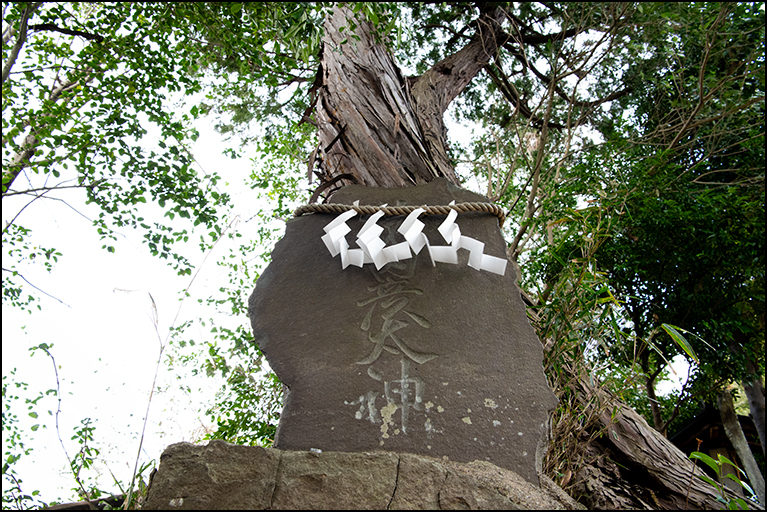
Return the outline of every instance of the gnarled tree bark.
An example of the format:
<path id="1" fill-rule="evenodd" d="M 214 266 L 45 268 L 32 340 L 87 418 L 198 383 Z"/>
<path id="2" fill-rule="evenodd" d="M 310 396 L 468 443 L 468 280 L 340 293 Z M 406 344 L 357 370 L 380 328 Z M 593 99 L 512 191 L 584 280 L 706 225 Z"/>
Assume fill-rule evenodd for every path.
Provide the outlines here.
<path id="1" fill-rule="evenodd" d="M 589 376 L 581 376 L 578 380 L 577 394 L 586 415 L 593 411 L 599 415 L 594 429 L 603 433 L 597 440 L 590 442 L 586 449 L 594 462 L 584 465 L 575 476 L 575 487 L 580 496 L 580 501 L 590 508 L 607 509 L 657 509 L 676 510 L 725 508 L 724 504 L 718 501 L 715 489 L 694 475 L 705 475 L 686 455 L 646 422 L 642 416 L 603 389 L 597 389 L 588 382 Z M 727 490 L 730 497 L 737 496 Z"/>
<path id="2" fill-rule="evenodd" d="M 477 33 L 462 50 L 446 58 L 414 81 L 404 79 L 384 45 L 376 44 L 370 23 L 362 20 L 356 33 L 361 39 L 341 43 L 347 37 L 338 29 L 348 27 L 352 14 L 348 9 L 336 9 L 326 22 L 318 103 L 316 110 L 319 131 L 321 168 L 318 173 L 323 182 L 346 173 L 355 177 L 342 179 L 339 185 L 355 182 L 369 186 L 398 187 L 423 184 L 441 175 L 458 185 L 458 179 L 447 155 L 447 136 L 443 115 L 446 108 L 493 56 L 497 49 L 506 39 L 500 26 L 505 16 L 500 8 L 479 16 Z"/>

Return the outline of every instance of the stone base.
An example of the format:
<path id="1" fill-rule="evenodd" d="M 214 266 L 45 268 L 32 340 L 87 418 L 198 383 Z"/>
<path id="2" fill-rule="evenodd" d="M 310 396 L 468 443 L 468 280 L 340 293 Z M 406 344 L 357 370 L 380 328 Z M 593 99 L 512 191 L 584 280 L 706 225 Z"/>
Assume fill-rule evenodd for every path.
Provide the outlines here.
<path id="1" fill-rule="evenodd" d="M 268 448 L 239 446 L 216 440 L 205 446 L 181 443 L 168 446 L 161 458 L 161 464 L 149 487 L 145 510 L 167 509 L 190 510 L 225 509 L 537 509 L 584 509 L 547 477 L 540 475 L 541 487 L 536 487 L 517 474 L 484 461 L 461 463 L 424 456 L 386 452 L 350 453 L 337 452 L 285 451 Z"/>

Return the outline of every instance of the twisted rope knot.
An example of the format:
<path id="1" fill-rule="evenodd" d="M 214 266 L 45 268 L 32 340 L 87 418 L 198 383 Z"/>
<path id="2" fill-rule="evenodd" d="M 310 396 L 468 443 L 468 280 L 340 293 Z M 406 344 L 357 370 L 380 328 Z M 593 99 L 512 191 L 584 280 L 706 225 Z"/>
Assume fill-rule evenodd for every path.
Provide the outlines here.
<path id="1" fill-rule="evenodd" d="M 371 215 L 382 210 L 386 216 L 394 216 L 407 215 L 419 208 L 424 208 L 424 215 L 448 215 L 452 209 L 459 213 L 478 212 L 494 214 L 499 220 L 499 226 L 502 226 L 505 220 L 505 214 L 501 208 L 494 204 L 488 203 L 467 202 L 453 205 L 413 206 L 386 206 L 352 205 L 332 203 L 328 204 L 310 204 L 302 206 L 295 210 L 294 218 L 309 213 L 326 213 L 339 214 L 350 210 L 354 210 L 363 215 Z"/>

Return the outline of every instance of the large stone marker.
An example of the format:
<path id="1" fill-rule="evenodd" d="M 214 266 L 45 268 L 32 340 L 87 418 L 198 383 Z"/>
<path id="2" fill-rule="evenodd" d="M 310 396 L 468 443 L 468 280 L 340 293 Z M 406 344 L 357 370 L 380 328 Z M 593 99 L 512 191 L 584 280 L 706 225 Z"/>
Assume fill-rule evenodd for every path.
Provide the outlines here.
<path id="1" fill-rule="evenodd" d="M 511 268 L 502 275 L 468 266 L 469 250 L 458 250 L 458 263 L 432 263 L 427 250 L 376 270 L 374 263 L 343 268 L 339 256 L 333 257 L 321 238 L 327 225 L 338 215 L 315 213 L 289 220 L 284 238 L 276 244 L 269 267 L 263 272 L 250 299 L 249 312 L 256 340 L 271 366 L 288 389 L 274 447 L 284 450 L 311 450 L 366 452 L 378 450 L 414 453 L 464 462 L 483 460 L 516 472 L 532 483 L 538 484 L 536 467 L 545 450 L 547 419 L 557 402 L 542 372 L 542 347 L 527 319 Z M 333 194 L 332 203 L 371 205 L 447 205 L 451 202 L 488 202 L 487 198 L 454 186 L 441 179 L 419 187 L 388 189 L 348 186 Z M 461 213 L 456 220 L 462 235 L 484 243 L 484 254 L 504 259 L 505 249 L 497 217 L 484 213 Z M 384 228 L 380 238 L 390 247 L 406 240 L 398 230 L 405 216 L 386 216 L 377 221 Z M 419 218 L 425 225 L 423 231 L 432 246 L 446 246 L 437 229 L 447 216 L 432 215 Z M 353 249 L 356 235 L 370 215 L 358 215 L 347 221 L 351 231 L 345 238 Z"/>

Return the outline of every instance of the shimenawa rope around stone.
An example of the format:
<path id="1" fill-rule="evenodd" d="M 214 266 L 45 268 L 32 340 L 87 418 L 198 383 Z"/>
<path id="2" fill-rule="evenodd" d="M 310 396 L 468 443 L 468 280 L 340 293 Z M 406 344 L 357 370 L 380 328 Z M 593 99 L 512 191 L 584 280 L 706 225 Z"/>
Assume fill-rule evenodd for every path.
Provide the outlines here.
<path id="1" fill-rule="evenodd" d="M 418 208 L 424 208 L 424 215 L 448 215 L 452 209 L 459 213 L 478 212 L 494 214 L 499 220 L 499 226 L 502 226 L 505 220 L 505 214 L 501 208 L 494 204 L 488 203 L 467 202 L 453 205 L 413 206 L 389 206 L 353 205 L 332 203 L 328 204 L 309 204 L 302 206 L 295 210 L 294 217 L 298 217 L 307 213 L 342 213 L 353 209 L 360 214 L 370 215 L 382 210 L 386 216 L 408 215 Z"/>

